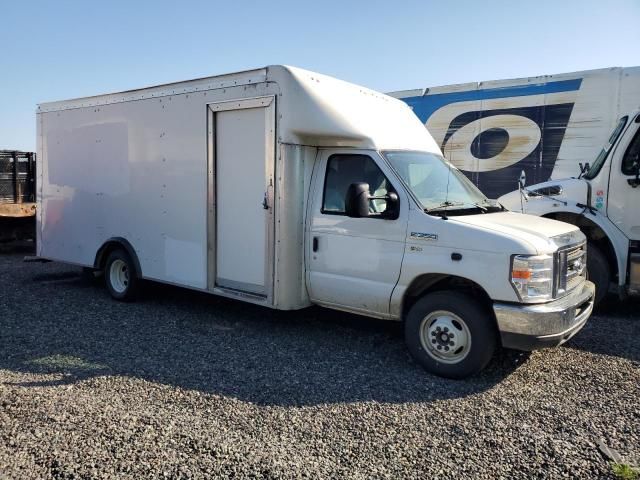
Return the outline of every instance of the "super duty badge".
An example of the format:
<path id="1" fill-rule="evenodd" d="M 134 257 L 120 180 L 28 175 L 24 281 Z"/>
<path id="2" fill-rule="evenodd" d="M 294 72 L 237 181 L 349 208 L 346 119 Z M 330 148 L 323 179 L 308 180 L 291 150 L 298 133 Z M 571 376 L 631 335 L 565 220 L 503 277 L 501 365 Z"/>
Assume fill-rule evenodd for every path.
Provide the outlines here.
<path id="1" fill-rule="evenodd" d="M 415 232 L 411 232 L 410 237 L 417 239 L 433 241 L 437 241 L 438 239 L 438 234 L 434 233 Z"/>

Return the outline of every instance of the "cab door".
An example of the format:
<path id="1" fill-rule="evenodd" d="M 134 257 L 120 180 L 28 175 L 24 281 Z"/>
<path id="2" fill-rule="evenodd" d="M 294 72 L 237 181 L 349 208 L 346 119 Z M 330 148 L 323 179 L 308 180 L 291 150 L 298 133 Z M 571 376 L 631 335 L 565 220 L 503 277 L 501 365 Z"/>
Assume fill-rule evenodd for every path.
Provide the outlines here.
<path id="1" fill-rule="evenodd" d="M 630 239 L 640 239 L 640 186 L 636 180 L 636 170 L 640 164 L 640 115 L 637 115 L 624 134 L 615 150 L 612 160 L 609 181 L 607 209 L 607 214 L 610 220 Z"/>
<path id="2" fill-rule="evenodd" d="M 349 149 L 345 150 L 321 150 L 314 171 L 312 201 L 310 205 L 307 245 L 307 283 L 312 301 L 319 304 L 383 317 L 388 315 L 390 298 L 399 277 L 405 244 L 408 214 L 408 199 L 387 164 L 377 152 Z M 351 218 L 345 214 L 345 197 L 350 184 L 361 182 L 368 183 L 370 196 L 382 197 L 394 191 L 399 197 L 399 213 L 395 219 L 385 216 L 386 202 L 382 200 L 370 200 L 370 216 L 362 218 Z"/>

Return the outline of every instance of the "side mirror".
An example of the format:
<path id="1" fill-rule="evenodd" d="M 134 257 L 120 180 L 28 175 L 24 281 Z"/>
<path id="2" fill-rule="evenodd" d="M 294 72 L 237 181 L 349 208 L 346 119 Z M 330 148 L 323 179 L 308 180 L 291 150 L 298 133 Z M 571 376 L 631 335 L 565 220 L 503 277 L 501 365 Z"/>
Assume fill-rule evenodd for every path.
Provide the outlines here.
<path id="1" fill-rule="evenodd" d="M 390 192 L 386 195 L 382 196 L 371 196 L 369 193 L 369 184 L 360 182 L 351 184 L 348 189 L 345 198 L 345 212 L 349 217 L 356 218 L 362 218 L 372 216 L 376 216 L 388 219 L 397 219 L 399 215 L 399 196 L 394 192 Z M 382 200 L 386 202 L 386 207 L 384 212 L 371 214 L 369 209 L 371 200 Z"/>
<path id="2" fill-rule="evenodd" d="M 580 163 L 578 164 L 580 169 L 580 173 L 578 177 L 578 179 L 579 179 L 590 170 L 590 166 L 589 162 L 584 163 L 586 164 Z"/>
<path id="3" fill-rule="evenodd" d="M 369 191 L 369 184 L 360 182 L 358 183 L 353 183 L 348 187 L 345 199 L 345 212 L 349 217 L 356 218 L 369 217 L 369 202 L 370 198 Z"/>
<path id="4" fill-rule="evenodd" d="M 522 170 L 518 180 L 520 188 L 524 188 L 524 187 L 526 183 L 526 174 L 524 170 Z"/>

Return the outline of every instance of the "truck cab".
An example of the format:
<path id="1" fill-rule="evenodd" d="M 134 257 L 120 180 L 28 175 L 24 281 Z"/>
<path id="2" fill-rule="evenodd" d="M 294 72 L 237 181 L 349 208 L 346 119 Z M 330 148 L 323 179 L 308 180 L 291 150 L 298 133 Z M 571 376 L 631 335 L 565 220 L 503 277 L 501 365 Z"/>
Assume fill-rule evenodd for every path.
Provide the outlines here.
<path id="1" fill-rule="evenodd" d="M 405 321 L 405 341 L 413 355 L 429 370 L 443 376 L 459 378 L 472 374 L 487 364 L 494 349 L 500 346 L 524 350 L 555 346 L 565 342 L 581 329 L 592 311 L 594 287 L 585 277 L 586 238 L 576 227 L 552 220 L 509 212 L 483 195 L 459 170 L 448 163 L 434 147 L 428 151 L 402 150 L 320 149 L 314 166 L 307 219 L 307 247 L 306 280 L 311 303 L 380 318 Z"/>
<path id="2" fill-rule="evenodd" d="M 512 210 L 564 221 L 578 226 L 588 239 L 588 266 L 589 278 L 596 284 L 596 302 L 602 301 L 609 292 L 615 292 L 622 298 L 630 294 L 640 294 L 640 211 L 637 207 L 640 203 L 640 111 L 636 110 L 619 119 L 607 142 L 594 160 L 583 166 L 580 175 L 573 178 L 554 180 L 521 188 L 500 198 L 499 202 Z"/>

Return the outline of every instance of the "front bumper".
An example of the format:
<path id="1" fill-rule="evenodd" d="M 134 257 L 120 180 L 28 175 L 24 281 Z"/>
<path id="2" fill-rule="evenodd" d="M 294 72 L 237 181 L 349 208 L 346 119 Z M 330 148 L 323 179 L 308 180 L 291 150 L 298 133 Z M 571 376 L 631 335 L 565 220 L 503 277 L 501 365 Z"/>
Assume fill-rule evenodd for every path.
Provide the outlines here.
<path id="1" fill-rule="evenodd" d="M 526 304 L 494 303 L 493 307 L 501 337 L 503 347 L 521 350 L 531 350 L 559 345 L 567 341 L 583 327 L 593 310 L 595 287 L 592 282 L 586 281 L 582 285 L 577 287 L 570 293 L 564 297 L 547 303 L 531 305 Z"/>

